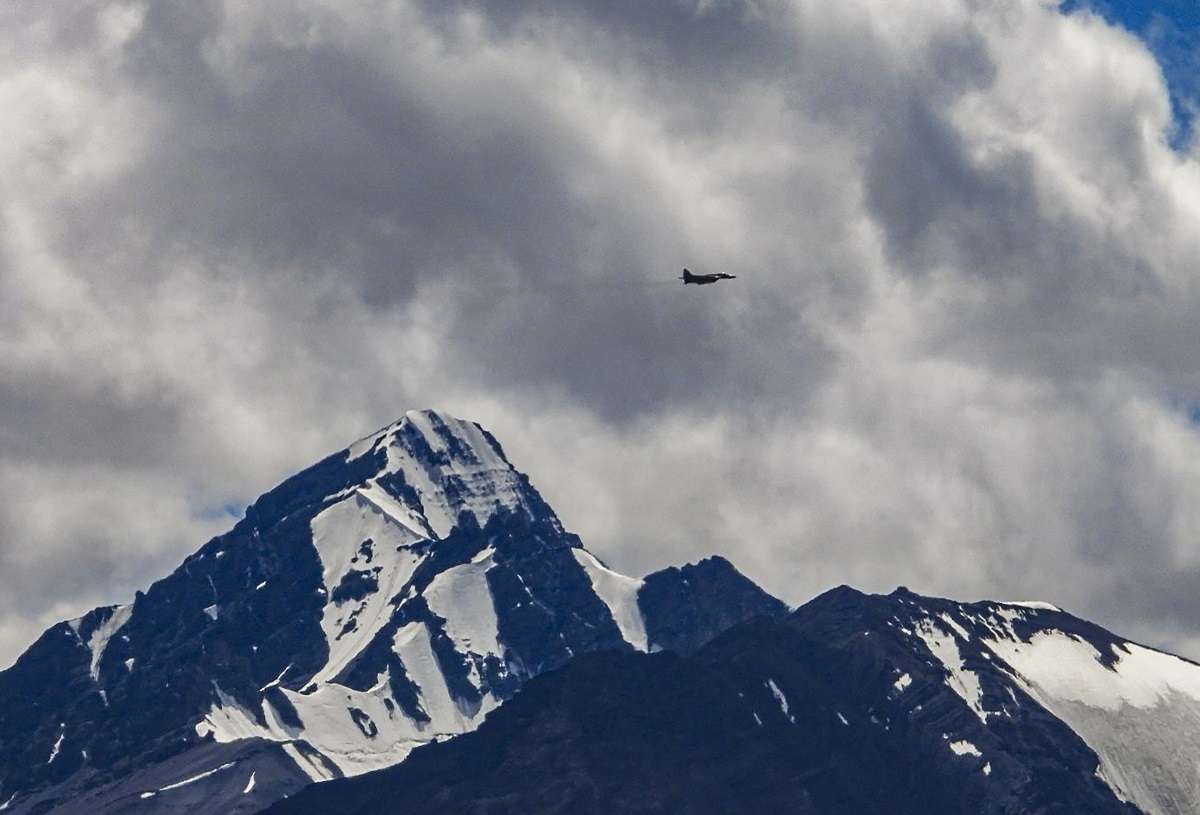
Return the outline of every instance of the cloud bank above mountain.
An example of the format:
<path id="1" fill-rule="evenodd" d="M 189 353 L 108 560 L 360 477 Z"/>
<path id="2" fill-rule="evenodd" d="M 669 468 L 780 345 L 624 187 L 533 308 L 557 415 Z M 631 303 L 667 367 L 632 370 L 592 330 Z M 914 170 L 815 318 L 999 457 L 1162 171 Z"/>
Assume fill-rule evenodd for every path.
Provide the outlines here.
<path id="1" fill-rule="evenodd" d="M 795 604 L 836 583 L 974 598 L 1045 598 L 1133 637 L 1200 657 L 1200 353 L 1200 164 L 1186 146 L 1171 145 L 1172 105 L 1160 67 L 1142 41 L 1082 9 L 1065 15 L 1048 2 L 454 2 L 190 2 L 11 5 L 0 15 L 0 561 L 0 663 L 11 662 L 44 625 L 102 603 L 122 602 L 232 520 L 230 513 L 293 471 L 415 407 L 434 406 L 486 424 L 588 548 L 630 574 L 721 551 L 772 592 Z M 680 266 L 739 275 L 727 285 L 679 290 Z"/>

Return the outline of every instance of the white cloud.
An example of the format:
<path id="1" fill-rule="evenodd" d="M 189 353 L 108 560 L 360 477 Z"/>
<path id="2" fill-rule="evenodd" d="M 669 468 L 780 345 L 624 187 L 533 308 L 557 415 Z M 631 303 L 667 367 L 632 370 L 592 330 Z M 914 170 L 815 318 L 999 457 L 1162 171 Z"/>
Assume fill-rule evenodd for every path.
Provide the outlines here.
<path id="1" fill-rule="evenodd" d="M 792 603 L 840 581 L 879 591 L 898 585 L 959 596 L 1039 596 L 1161 644 L 1196 642 L 1197 434 L 1180 405 L 1200 399 L 1198 301 L 1200 167 L 1165 144 L 1170 109 L 1159 68 L 1138 41 L 1087 15 L 1062 16 L 1046 3 L 890 2 L 725 4 L 560 3 L 552 15 L 534 5 L 295 2 L 268 10 L 248 3 L 91 4 L 70 14 L 52 7 L 0 12 L 0 130 L 0 458 L 3 582 L 0 663 L 53 617 L 124 599 L 216 530 L 205 510 L 262 493 L 283 476 L 413 407 L 435 405 L 484 422 L 596 554 L 633 573 L 719 551 Z M 671 288 L 681 265 L 738 273 L 735 283 L 698 291 Z"/>

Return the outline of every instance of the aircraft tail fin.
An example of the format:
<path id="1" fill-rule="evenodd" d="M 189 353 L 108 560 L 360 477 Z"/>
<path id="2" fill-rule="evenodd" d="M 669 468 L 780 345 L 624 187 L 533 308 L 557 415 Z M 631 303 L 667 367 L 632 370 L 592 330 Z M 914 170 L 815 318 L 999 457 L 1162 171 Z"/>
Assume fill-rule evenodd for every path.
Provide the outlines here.
<path id="1" fill-rule="evenodd" d="M 684 268 L 681 278 L 685 283 L 690 282 L 695 279 L 692 273 L 686 268 Z"/>

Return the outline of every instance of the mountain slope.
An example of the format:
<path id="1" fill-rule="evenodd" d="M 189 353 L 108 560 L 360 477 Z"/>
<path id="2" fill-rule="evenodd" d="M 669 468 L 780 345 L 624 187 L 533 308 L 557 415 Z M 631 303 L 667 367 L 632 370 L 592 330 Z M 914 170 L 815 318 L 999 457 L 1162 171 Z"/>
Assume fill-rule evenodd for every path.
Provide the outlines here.
<path id="1" fill-rule="evenodd" d="M 705 589 L 676 597 L 642 594 L 664 579 L 633 580 L 610 571 L 568 533 L 525 476 L 513 468 L 496 440 L 476 424 L 421 410 L 290 478 L 257 500 L 231 531 L 210 541 L 129 605 L 99 609 L 48 630 L 0 680 L 0 807 L 6 812 L 251 812 L 314 781 L 350 776 L 401 761 L 418 745 L 468 732 L 531 677 L 593 650 L 649 650 L 700 643 L 748 615 L 786 613 L 786 608 L 718 558 L 665 575 L 666 585 L 694 575 Z"/>
<path id="2" fill-rule="evenodd" d="M 872 597 L 844 587 L 823 594 L 784 619 L 758 618 L 730 629 L 690 656 L 625 653 L 589 654 L 532 681 L 477 731 L 453 742 L 423 747 L 399 767 L 313 787 L 271 808 L 272 815 L 306 812 L 352 815 L 359 813 L 737 813 L 973 813 L 1192 813 L 1200 811 L 1195 723 L 1200 665 L 1144 648 L 1045 604 L 957 603 L 903 591 Z"/>

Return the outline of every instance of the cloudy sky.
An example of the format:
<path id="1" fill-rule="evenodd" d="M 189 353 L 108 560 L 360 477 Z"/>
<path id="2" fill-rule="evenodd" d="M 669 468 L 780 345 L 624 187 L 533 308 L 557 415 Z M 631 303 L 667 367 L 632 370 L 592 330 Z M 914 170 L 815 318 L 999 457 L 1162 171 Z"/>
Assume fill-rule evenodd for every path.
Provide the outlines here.
<path id="1" fill-rule="evenodd" d="M 1200 658 L 1200 156 L 1191 143 L 1196 38 L 1186 19 L 1046 0 L 639 0 L 468 2 L 368 0 L 58 2 L 0 5 L 0 665 L 8 664 L 46 626 L 100 604 L 129 601 L 283 477 L 415 407 L 435 406 L 486 424 L 592 551 L 630 574 L 719 552 L 793 604 L 841 582 L 880 592 L 898 585 L 955 598 L 1046 599 L 1147 642 Z M 681 267 L 738 274 L 734 283 L 682 290 L 674 279 Z"/>

